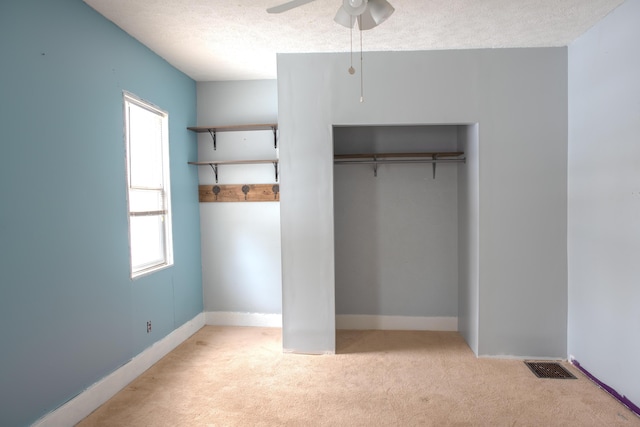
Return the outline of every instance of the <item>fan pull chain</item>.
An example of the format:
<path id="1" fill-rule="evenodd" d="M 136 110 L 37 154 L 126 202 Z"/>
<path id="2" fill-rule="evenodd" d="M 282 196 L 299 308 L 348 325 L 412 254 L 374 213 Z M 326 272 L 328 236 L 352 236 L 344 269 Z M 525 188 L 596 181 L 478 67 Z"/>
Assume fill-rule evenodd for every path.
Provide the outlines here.
<path id="1" fill-rule="evenodd" d="M 349 74 L 353 75 L 355 72 L 355 70 L 353 66 L 353 30 L 354 20 L 353 22 L 354 17 L 350 16 L 351 25 L 350 28 L 350 66 L 348 70 Z"/>
<path id="2" fill-rule="evenodd" d="M 362 37 L 362 31 L 360 23 L 360 16 L 359 18 L 360 38 L 360 67 L 361 65 L 360 73 L 360 87 L 361 91 L 360 102 L 364 102 L 363 89 L 363 58 Z"/>

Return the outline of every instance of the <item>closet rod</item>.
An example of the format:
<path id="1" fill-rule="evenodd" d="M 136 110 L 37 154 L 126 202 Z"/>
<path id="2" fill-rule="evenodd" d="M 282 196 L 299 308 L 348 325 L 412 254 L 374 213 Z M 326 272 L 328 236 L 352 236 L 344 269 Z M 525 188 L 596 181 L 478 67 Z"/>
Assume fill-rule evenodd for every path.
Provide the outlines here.
<path id="1" fill-rule="evenodd" d="M 342 154 L 335 154 L 333 159 L 370 159 L 393 158 L 445 158 L 458 157 L 462 156 L 465 152 L 408 152 L 406 153 L 364 153 Z"/>
<path id="2" fill-rule="evenodd" d="M 362 160 L 351 160 L 335 159 L 334 162 L 336 164 L 389 164 L 412 163 L 466 163 L 466 158 L 460 158 L 458 159 L 406 159 L 402 160 L 398 159 Z"/>
<path id="3" fill-rule="evenodd" d="M 423 158 L 421 159 L 414 158 L 394 159 L 379 159 L 374 156 L 372 161 L 366 158 L 348 160 L 344 158 L 334 158 L 334 164 L 372 164 L 373 166 L 374 176 L 377 177 L 378 167 L 379 164 L 397 164 L 410 163 L 414 164 L 423 163 L 432 164 L 433 168 L 433 180 L 436 176 L 436 164 L 441 163 L 466 163 L 466 158 L 442 159 L 435 155 L 430 159 Z"/>

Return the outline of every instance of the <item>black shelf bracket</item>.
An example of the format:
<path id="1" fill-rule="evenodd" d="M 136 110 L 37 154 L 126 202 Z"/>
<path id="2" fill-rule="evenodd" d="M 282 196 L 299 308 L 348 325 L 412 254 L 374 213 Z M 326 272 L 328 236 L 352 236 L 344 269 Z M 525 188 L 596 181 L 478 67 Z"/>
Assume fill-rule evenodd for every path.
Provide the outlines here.
<path id="1" fill-rule="evenodd" d="M 216 134 L 216 130 L 214 129 L 208 129 L 208 131 L 212 138 L 213 143 L 213 147 L 215 151 L 217 149 Z"/>
<path id="2" fill-rule="evenodd" d="M 274 136 L 274 149 L 277 149 L 277 128 L 276 126 L 272 126 L 271 128 L 273 132 Z M 277 178 L 276 179 L 277 181 Z"/>
<path id="3" fill-rule="evenodd" d="M 214 173 L 215 178 L 215 182 L 218 183 L 218 166 L 219 165 L 211 163 L 210 165 Z"/>

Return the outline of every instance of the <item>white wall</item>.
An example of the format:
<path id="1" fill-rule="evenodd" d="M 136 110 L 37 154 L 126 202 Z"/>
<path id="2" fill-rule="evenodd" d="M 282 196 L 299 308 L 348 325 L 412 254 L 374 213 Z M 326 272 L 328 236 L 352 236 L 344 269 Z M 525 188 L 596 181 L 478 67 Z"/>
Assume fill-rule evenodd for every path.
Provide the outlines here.
<path id="1" fill-rule="evenodd" d="M 377 178 L 371 164 L 335 164 L 334 174 L 335 270 L 336 313 L 395 316 L 446 317 L 457 318 L 458 300 L 458 202 L 457 163 L 437 164 L 435 180 L 431 164 L 379 164 Z M 335 154 L 354 153 L 425 152 L 457 152 L 457 126 L 418 126 L 376 127 L 334 127 L 334 150 Z"/>
<path id="2" fill-rule="evenodd" d="M 458 251 L 459 256 L 458 329 L 476 355 L 478 354 L 479 308 L 479 178 L 479 163 L 478 124 L 458 127 L 458 136 L 459 150 L 465 153 L 466 163 L 458 168 Z"/>
<path id="3" fill-rule="evenodd" d="M 278 202 L 229 202 L 225 203 L 200 203 L 204 311 L 211 312 L 281 313 L 281 282 L 280 207 Z M 263 81 L 213 82 L 201 82 L 197 84 L 197 126 L 277 123 L 277 86 L 275 80 Z M 213 150 L 212 139 L 209 134 L 198 134 L 198 158 L 202 161 L 208 160 L 273 159 L 276 155 L 273 145 L 273 132 L 267 131 L 217 133 L 217 151 Z M 275 183 L 274 165 L 265 165 L 219 166 L 219 184 L 233 184 Z M 200 185 L 213 185 L 215 181 L 211 167 L 198 165 Z"/>
<path id="4" fill-rule="evenodd" d="M 304 352 L 335 352 L 335 315 L 332 125 L 371 125 L 479 123 L 479 247 L 480 261 L 478 353 L 482 355 L 511 355 L 531 357 L 566 357 L 566 217 L 567 83 L 566 48 L 457 51 L 365 53 L 365 102 L 360 104 L 358 74 L 352 76 L 347 73 L 349 58 L 346 54 L 282 54 L 278 56 L 278 90 L 282 172 L 281 211 L 283 270 L 283 337 L 285 349 Z"/>
<path id="5" fill-rule="evenodd" d="M 640 0 L 628 0 L 569 47 L 569 224 L 568 241 L 569 263 L 569 353 L 587 370 L 636 404 L 640 405 L 640 284 L 640 82 L 640 50 L 637 45 L 640 40 Z"/>

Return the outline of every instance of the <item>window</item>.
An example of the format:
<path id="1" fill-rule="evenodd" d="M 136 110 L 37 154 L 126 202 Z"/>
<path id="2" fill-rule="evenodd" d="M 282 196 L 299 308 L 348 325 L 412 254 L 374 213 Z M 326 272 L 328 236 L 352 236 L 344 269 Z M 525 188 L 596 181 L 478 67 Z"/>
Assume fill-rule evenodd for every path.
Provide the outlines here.
<path id="1" fill-rule="evenodd" d="M 168 114 L 161 110 L 125 92 L 124 101 L 126 161 L 130 256 L 132 278 L 172 265 L 173 261 L 170 203 L 169 159 L 168 144 Z"/>

